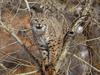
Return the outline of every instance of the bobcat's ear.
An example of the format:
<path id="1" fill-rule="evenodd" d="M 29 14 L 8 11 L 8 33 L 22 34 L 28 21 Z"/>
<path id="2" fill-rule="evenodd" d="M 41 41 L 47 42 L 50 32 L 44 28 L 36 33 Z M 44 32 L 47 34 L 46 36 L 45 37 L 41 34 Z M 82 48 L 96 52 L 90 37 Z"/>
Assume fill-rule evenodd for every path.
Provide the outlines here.
<path id="1" fill-rule="evenodd" d="M 40 4 L 36 3 L 32 5 L 31 6 L 30 8 L 37 13 L 43 13 L 44 6 Z"/>
<path id="2" fill-rule="evenodd" d="M 38 3 L 34 3 L 36 4 L 32 4 L 30 7 L 31 11 L 31 16 L 33 17 L 37 17 L 35 16 L 39 13 L 44 13 L 44 6 Z"/>
<path id="3" fill-rule="evenodd" d="M 31 18 L 35 16 L 36 16 L 36 12 L 35 11 L 31 9 L 30 15 L 31 13 Z"/>

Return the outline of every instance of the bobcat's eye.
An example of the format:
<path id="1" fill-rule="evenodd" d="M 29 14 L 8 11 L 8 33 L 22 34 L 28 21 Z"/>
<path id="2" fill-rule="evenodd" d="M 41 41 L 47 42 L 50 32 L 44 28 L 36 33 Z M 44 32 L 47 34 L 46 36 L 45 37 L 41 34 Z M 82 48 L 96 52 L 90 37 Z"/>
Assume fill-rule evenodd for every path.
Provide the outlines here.
<path id="1" fill-rule="evenodd" d="M 35 19 L 33 19 L 37 22 L 39 20 Z"/>
<path id="2" fill-rule="evenodd" d="M 45 20 L 40 20 L 43 21 Z"/>
<path id="3" fill-rule="evenodd" d="M 37 18 L 33 19 L 32 23 L 33 22 L 34 23 L 38 23 L 38 19 Z"/>

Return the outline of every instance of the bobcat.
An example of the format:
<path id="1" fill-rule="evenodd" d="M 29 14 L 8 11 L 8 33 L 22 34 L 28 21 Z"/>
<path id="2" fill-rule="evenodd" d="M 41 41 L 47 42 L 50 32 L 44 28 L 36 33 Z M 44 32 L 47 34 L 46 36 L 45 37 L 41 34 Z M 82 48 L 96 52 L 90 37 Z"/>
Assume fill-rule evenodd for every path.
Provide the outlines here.
<path id="1" fill-rule="evenodd" d="M 59 51 L 60 50 L 61 50 L 62 43 L 60 43 L 64 40 L 62 39 L 63 37 L 63 30 L 62 26 L 55 17 L 46 16 L 46 15 L 39 13 L 35 13 L 35 17 L 33 14 L 31 21 L 31 24 L 33 32 L 33 36 L 35 33 L 35 36 L 37 40 L 37 41 L 40 46 L 41 47 L 45 49 L 46 49 L 46 50 L 48 53 L 48 58 L 49 58 L 48 62 L 51 63 L 51 62 L 54 63 L 55 62 L 57 57 L 56 57 Z"/>

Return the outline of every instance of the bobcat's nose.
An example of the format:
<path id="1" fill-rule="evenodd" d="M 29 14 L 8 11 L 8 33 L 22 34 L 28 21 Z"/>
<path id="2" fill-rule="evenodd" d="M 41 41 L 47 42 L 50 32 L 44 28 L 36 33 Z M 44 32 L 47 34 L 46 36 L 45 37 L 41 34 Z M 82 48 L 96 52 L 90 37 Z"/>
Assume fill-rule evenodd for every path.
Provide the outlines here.
<path id="1" fill-rule="evenodd" d="M 38 29 L 41 29 L 43 27 L 41 26 L 43 25 L 40 24 L 36 25 L 37 30 Z"/>

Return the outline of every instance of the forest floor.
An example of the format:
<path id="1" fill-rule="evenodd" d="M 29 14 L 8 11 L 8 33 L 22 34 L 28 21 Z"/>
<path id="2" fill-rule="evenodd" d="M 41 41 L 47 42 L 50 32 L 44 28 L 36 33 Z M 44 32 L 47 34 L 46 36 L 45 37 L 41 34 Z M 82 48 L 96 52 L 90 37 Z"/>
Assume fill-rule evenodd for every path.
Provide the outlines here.
<path id="1" fill-rule="evenodd" d="M 100 75 L 100 1 L 98 0 L 0 0 L 0 75 Z"/>

